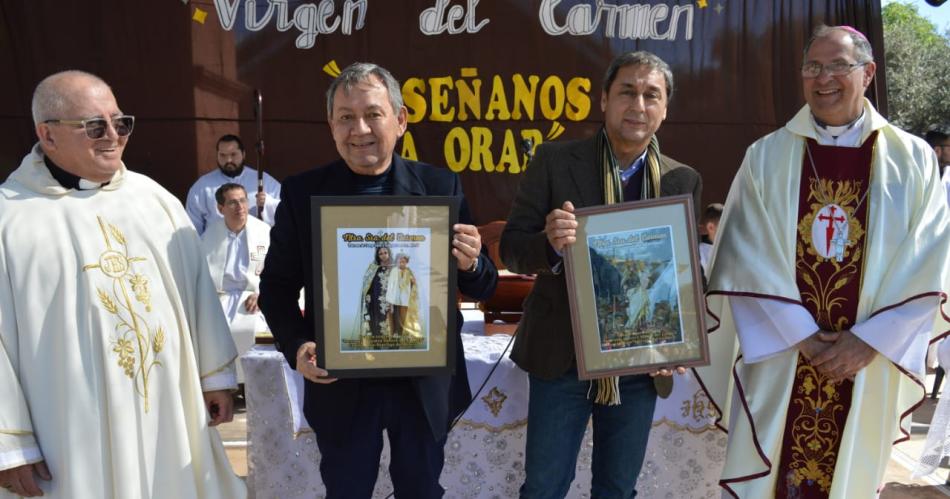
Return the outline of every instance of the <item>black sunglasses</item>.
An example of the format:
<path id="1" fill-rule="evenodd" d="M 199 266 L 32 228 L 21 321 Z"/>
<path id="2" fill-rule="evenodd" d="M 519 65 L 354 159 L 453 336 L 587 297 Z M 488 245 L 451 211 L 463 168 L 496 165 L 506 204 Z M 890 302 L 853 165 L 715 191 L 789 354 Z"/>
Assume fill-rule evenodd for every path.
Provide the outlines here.
<path id="1" fill-rule="evenodd" d="M 134 125 L 135 116 L 129 115 L 114 116 L 108 120 L 105 118 L 93 118 L 81 120 L 60 120 L 54 119 L 43 121 L 47 124 L 60 124 L 84 128 L 87 136 L 91 139 L 99 139 L 105 136 L 109 121 L 111 121 L 112 126 L 119 137 L 131 135 Z"/>

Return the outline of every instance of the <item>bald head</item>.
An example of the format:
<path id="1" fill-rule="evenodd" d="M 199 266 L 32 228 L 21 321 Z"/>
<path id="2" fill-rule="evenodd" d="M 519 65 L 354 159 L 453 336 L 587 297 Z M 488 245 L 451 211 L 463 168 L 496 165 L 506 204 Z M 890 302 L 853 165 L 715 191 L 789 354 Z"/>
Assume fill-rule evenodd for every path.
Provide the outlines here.
<path id="1" fill-rule="evenodd" d="M 119 135 L 115 120 L 123 116 L 110 87 L 99 77 L 80 71 L 65 71 L 47 77 L 35 89 L 32 107 L 36 132 L 40 146 L 46 156 L 62 169 L 84 179 L 96 182 L 109 181 L 122 166 L 121 159 L 132 126 L 123 127 L 123 135 Z M 86 125 L 97 121 L 106 125 L 90 133 Z"/>
<path id="2" fill-rule="evenodd" d="M 32 102 L 32 112 L 35 126 L 50 119 L 72 119 L 69 115 L 76 106 L 76 102 L 88 92 L 107 92 L 111 95 L 111 89 L 105 81 L 93 74 L 77 70 L 67 70 L 48 76 L 39 83 L 34 91 Z"/>

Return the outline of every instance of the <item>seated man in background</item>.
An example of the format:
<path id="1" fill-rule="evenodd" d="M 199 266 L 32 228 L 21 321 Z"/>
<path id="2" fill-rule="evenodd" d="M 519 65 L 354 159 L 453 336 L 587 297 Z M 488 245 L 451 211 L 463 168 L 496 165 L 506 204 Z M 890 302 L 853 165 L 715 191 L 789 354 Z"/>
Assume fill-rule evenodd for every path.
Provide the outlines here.
<path id="1" fill-rule="evenodd" d="M 723 210 L 724 205 L 720 203 L 713 203 L 706 206 L 701 222 L 701 228 L 705 230 L 699 245 L 701 264 L 705 276 L 708 280 L 709 274 L 709 265 L 715 241 L 716 234 Z"/>
<path id="2" fill-rule="evenodd" d="M 215 191 L 217 208 L 224 218 L 210 218 L 206 230 L 202 236 L 202 248 L 207 259 L 211 275 L 238 350 L 239 356 L 254 346 L 256 332 L 267 331 L 267 325 L 257 303 L 259 294 L 259 282 L 269 244 L 270 226 L 256 218 L 248 216 L 248 200 L 245 188 L 237 183 L 225 183 Z M 243 371 L 238 367 L 238 382 L 244 382 Z"/>

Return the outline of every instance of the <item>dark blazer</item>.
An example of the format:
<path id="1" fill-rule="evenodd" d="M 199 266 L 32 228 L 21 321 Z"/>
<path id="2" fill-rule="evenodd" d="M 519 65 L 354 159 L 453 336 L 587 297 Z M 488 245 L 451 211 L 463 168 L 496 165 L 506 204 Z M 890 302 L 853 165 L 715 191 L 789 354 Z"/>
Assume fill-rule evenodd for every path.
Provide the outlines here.
<path id="1" fill-rule="evenodd" d="M 354 175 L 341 159 L 331 164 L 289 177 L 282 184 L 282 198 L 276 212 L 275 224 L 271 231 L 271 242 L 261 277 L 259 304 L 274 335 L 279 349 L 293 368 L 296 364 L 296 353 L 301 345 L 314 339 L 314 322 L 320 309 L 314 305 L 313 288 L 310 196 L 318 195 L 337 196 L 354 194 Z M 361 380 L 345 379 L 327 385 L 305 382 L 304 413 L 311 427 L 323 437 L 344 441 L 350 433 L 361 384 Z M 460 337 L 457 342 L 455 376 L 432 376 L 411 378 L 435 438 L 439 440 L 446 435 L 450 421 L 463 410 L 471 397 Z M 392 165 L 393 195 L 437 196 L 457 196 L 462 198 L 459 216 L 460 223 L 472 224 L 458 176 L 449 170 L 406 160 L 394 154 Z M 471 273 L 459 271 L 457 275 L 458 288 L 466 295 L 476 299 L 485 299 L 493 294 L 497 280 L 497 271 L 484 248 L 476 271 Z M 305 313 L 301 315 L 298 304 L 299 290 L 305 288 Z M 460 332 L 464 320 L 458 313 L 456 335 Z"/>
<path id="2" fill-rule="evenodd" d="M 533 289 L 524 302 L 524 314 L 519 324 L 511 357 L 523 370 L 547 380 L 559 377 L 576 364 L 569 304 L 564 273 L 552 273 L 552 262 L 559 260 L 548 243 L 544 228 L 546 217 L 551 210 L 561 207 L 566 200 L 578 208 L 604 204 L 602 180 L 599 170 L 596 136 L 576 141 L 547 143 L 540 146 L 524 174 L 500 242 L 501 259 L 513 273 L 538 274 Z M 661 155 L 660 163 L 661 183 L 661 196 L 692 194 L 695 211 L 699 211 L 702 185 L 700 175 L 692 168 Z"/>

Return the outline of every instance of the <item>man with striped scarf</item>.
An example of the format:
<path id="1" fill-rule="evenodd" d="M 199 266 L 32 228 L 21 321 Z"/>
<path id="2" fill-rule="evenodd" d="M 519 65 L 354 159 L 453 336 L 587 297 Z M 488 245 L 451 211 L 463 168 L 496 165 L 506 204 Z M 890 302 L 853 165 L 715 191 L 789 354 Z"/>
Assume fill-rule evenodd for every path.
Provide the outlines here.
<path id="1" fill-rule="evenodd" d="M 593 417 L 594 441 L 592 497 L 632 497 L 645 453 L 657 392 L 649 375 L 627 376 L 591 382 L 578 380 L 565 276 L 561 271 L 563 249 L 576 242 L 574 208 L 691 193 L 694 207 L 700 206 L 701 180 L 696 171 L 661 154 L 655 133 L 666 116 L 674 81 L 669 66 L 654 54 L 640 51 L 622 54 L 611 63 L 605 75 L 601 103 L 605 126 L 589 139 L 540 145 L 522 180 L 501 240 L 501 257 L 512 272 L 538 275 L 535 285 L 524 306 L 524 316 L 518 327 L 512 359 L 531 376 L 526 455 L 526 481 L 521 490 L 521 498 L 564 497 L 573 479 L 578 451 L 589 419 Z"/>

